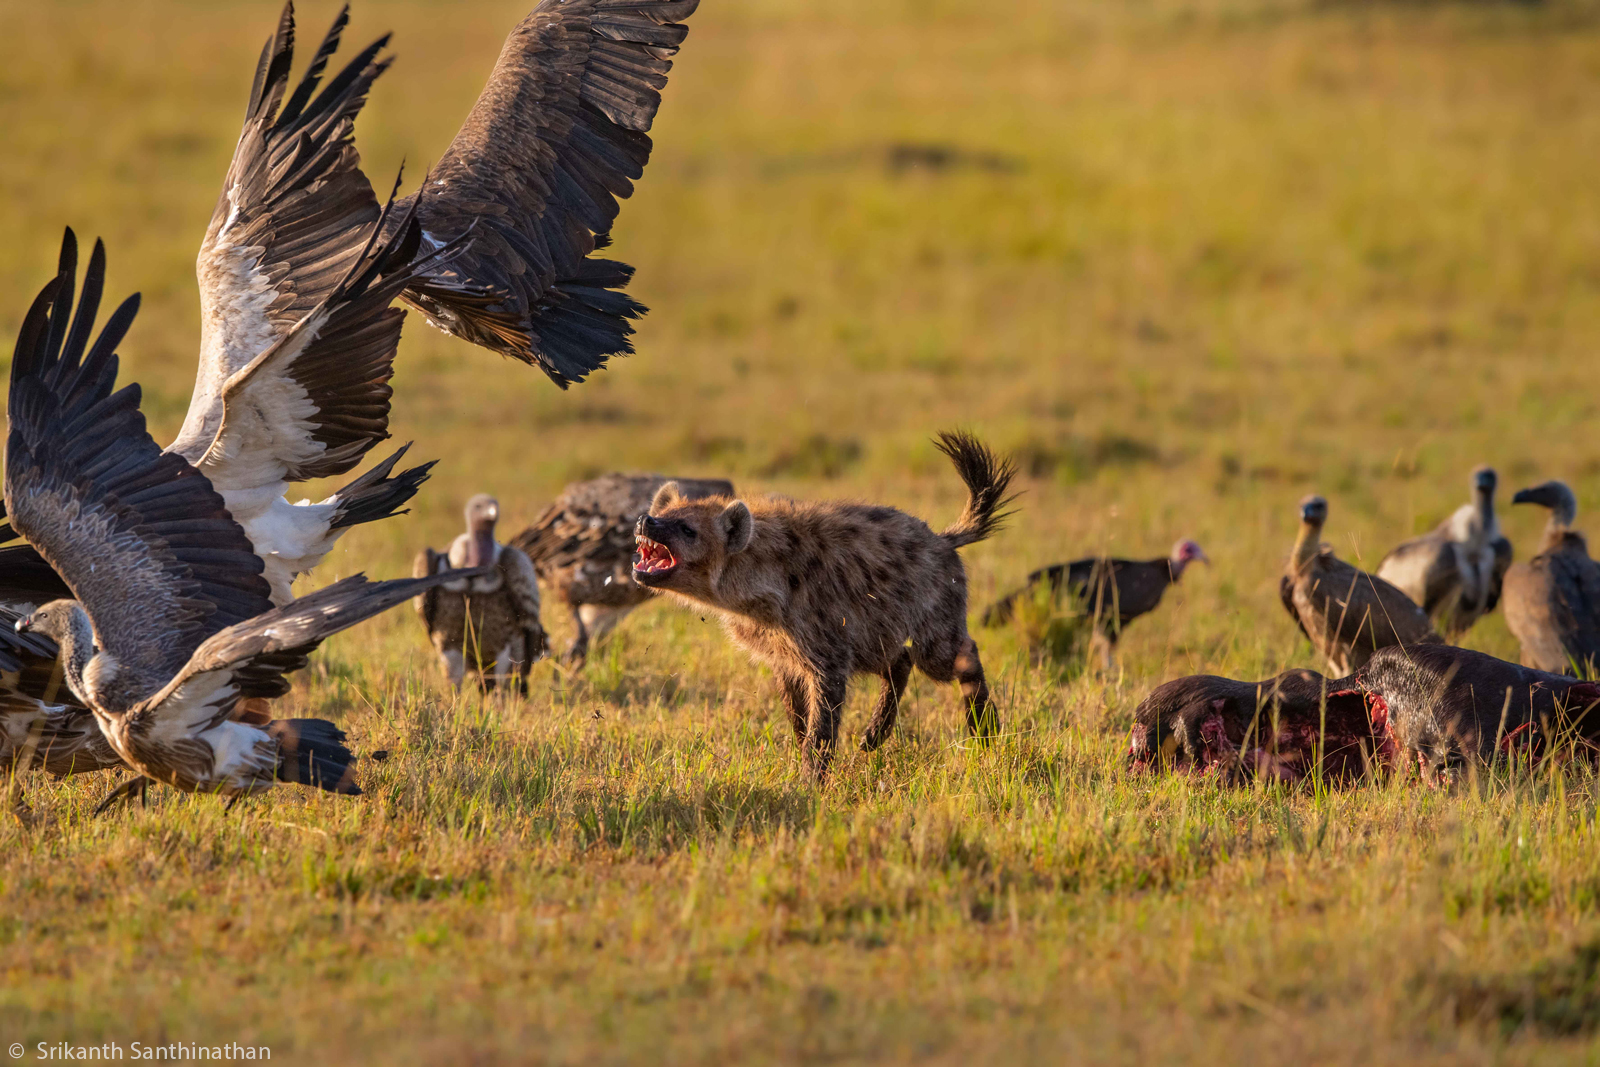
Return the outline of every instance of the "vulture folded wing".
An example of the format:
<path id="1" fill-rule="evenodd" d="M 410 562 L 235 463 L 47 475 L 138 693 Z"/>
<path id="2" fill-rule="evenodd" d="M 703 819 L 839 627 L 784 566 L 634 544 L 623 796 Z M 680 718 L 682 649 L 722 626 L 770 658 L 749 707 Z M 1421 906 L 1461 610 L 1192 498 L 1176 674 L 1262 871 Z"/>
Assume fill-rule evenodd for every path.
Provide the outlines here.
<path id="1" fill-rule="evenodd" d="M 537 576 L 533 564 L 523 552 L 512 546 L 508 545 L 503 547 L 496 565 L 501 575 L 519 626 L 529 639 L 530 645 L 526 651 L 530 661 L 540 656 L 546 651 L 547 641 L 540 617 L 541 602 Z"/>
<path id="2" fill-rule="evenodd" d="M 239 143 L 196 263 L 203 311 L 201 363 L 187 417 L 172 449 L 197 465 L 213 446 L 224 418 L 227 385 L 251 362 L 286 339 L 302 320 L 322 308 L 351 277 L 382 214 L 353 144 L 353 123 L 371 86 L 389 61 L 376 59 L 388 39 L 369 45 L 316 93 L 348 18 L 342 11 L 291 95 L 288 89 L 294 42 L 292 6 L 285 7 L 276 33 L 262 51 Z M 304 478 L 344 472 L 360 457 L 352 441 L 371 434 L 376 421 L 380 440 L 388 409 L 388 365 L 399 330 L 399 315 L 385 316 L 380 308 L 343 323 L 323 321 L 302 334 L 298 344 L 334 341 L 348 366 L 338 366 L 305 352 L 286 369 L 284 391 L 330 392 L 336 397 L 335 412 L 320 412 L 305 399 L 293 413 L 294 432 L 301 436 L 289 467 Z M 255 454 L 249 450 L 212 456 L 209 473 L 230 489 L 251 475 L 235 468 Z"/>
<path id="3" fill-rule="evenodd" d="M 426 627 L 432 632 L 437 618 L 440 589 L 436 586 L 431 586 L 414 597 L 414 606 Z M 413 577 L 420 579 L 439 573 L 449 566 L 445 557 L 430 548 L 424 548 L 415 558 L 413 568 Z"/>
<path id="4" fill-rule="evenodd" d="M 688 31 L 683 24 L 699 0 L 544 0 L 509 36 L 487 85 L 430 179 L 430 202 L 420 208 L 426 233 L 443 244 L 477 225 L 468 252 L 409 291 L 406 298 L 446 332 L 538 366 L 563 388 L 604 365 L 610 355 L 631 352 L 631 324 L 645 309 L 622 292 L 633 272 L 626 264 L 589 256 L 607 244 L 620 199 L 629 197 L 651 154 L 650 130 L 675 53 Z"/>
<path id="5" fill-rule="evenodd" d="M 1492 542 L 1494 560 L 1488 593 L 1484 608 L 1486 613 L 1494 610 L 1499 603 L 1506 575 L 1512 564 L 1514 556 L 1513 546 L 1507 537 L 1499 537 Z"/>
<path id="6" fill-rule="evenodd" d="M 75 240 L 69 230 L 63 245 L 61 274 L 38 296 L 24 321 L 11 368 L 4 496 L 11 522 L 58 572 L 94 621 L 98 645 L 126 667 L 169 677 L 209 635 L 270 609 L 260 558 L 205 477 L 180 456 L 160 451 L 146 430 L 137 384 L 114 390 L 119 361 L 114 352 L 136 314 L 136 296 L 115 310 L 91 346 L 90 339 L 104 278 L 104 250 L 97 241 L 85 279 L 82 299 L 69 327 L 76 256 Z"/>

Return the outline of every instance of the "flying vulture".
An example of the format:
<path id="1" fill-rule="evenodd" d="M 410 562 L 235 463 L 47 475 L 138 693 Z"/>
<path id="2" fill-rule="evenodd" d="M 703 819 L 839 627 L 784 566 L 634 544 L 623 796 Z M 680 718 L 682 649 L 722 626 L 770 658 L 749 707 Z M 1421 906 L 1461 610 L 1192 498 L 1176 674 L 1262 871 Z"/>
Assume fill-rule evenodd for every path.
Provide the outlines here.
<path id="1" fill-rule="evenodd" d="M 478 101 L 422 189 L 387 209 L 360 168 L 352 127 L 373 83 L 389 66 L 384 36 L 324 80 L 349 18 L 343 9 L 291 92 L 295 31 L 292 4 L 286 5 L 259 61 L 240 138 L 197 260 L 202 316 L 200 368 L 183 428 L 170 449 L 206 475 L 265 560 L 274 603 L 288 603 L 292 579 L 317 565 L 348 526 L 395 514 L 427 475 L 427 465 L 393 474 L 399 452 L 320 503 L 289 504 L 287 489 L 294 482 L 345 474 L 387 435 L 392 366 L 406 302 L 447 332 L 539 367 L 563 388 L 630 350 L 631 321 L 645 310 L 623 292 L 632 268 L 591 254 L 607 246 L 620 199 L 629 196 L 651 153 L 649 129 L 695 0 L 545 0 L 513 31 Z"/>
<path id="2" fill-rule="evenodd" d="M 89 709 L 112 750 L 140 775 L 188 790 L 241 796 L 290 780 L 345 794 L 358 792 L 350 772 L 351 755 L 335 725 L 319 720 L 282 720 L 259 725 L 235 713 L 242 698 L 279 696 L 288 689 L 284 674 L 301 667 L 320 641 L 401 601 L 440 580 L 369 583 L 358 575 L 277 609 L 271 604 L 262 559 L 203 473 L 174 451 L 161 452 L 146 430 L 137 385 L 114 390 L 119 361 L 114 351 L 136 315 L 137 296 L 122 303 L 91 342 L 103 282 L 104 250 L 97 242 L 75 317 L 72 312 L 73 274 L 66 271 L 43 289 L 25 318 L 11 367 L 3 499 L 11 522 L 67 584 L 74 598 L 52 600 L 13 624 L 18 635 L 43 635 L 56 643 L 65 680 L 77 702 Z"/>
<path id="3" fill-rule="evenodd" d="M 1445 780 L 1465 764 L 1490 761 L 1499 753 L 1559 758 L 1577 754 L 1591 760 L 1600 750 L 1600 684 L 1513 664 L 1477 651 L 1441 645 L 1383 649 L 1375 655 L 1354 679 L 1375 707 L 1375 721 L 1386 720 L 1392 749 L 1398 752 L 1397 767 L 1414 761 L 1426 782 Z"/>
<path id="4" fill-rule="evenodd" d="M 1189 563 L 1197 560 L 1210 564 L 1209 559 L 1195 540 L 1177 541 L 1169 557 L 1140 561 L 1122 559 L 1088 558 L 1032 571 L 1023 586 L 1001 598 L 986 610 L 980 622 L 986 626 L 1002 624 L 1012 617 L 1018 600 L 1029 596 L 1044 582 L 1053 597 L 1065 588 L 1082 601 L 1094 624 L 1095 642 L 1101 648 L 1107 670 L 1112 666 L 1112 653 L 1123 629 L 1134 619 L 1155 609 L 1169 585 L 1177 584 Z"/>
<path id="5" fill-rule="evenodd" d="M 1423 609 L 1390 583 L 1338 559 L 1330 546 L 1321 544 L 1321 533 L 1327 517 L 1328 503 L 1321 496 L 1309 496 L 1300 502 L 1301 524 L 1297 539 L 1280 584 L 1280 595 L 1285 609 L 1338 677 L 1352 674 L 1382 647 L 1440 641 Z"/>
<path id="6" fill-rule="evenodd" d="M 459 688 L 466 669 L 474 672 L 485 692 L 514 679 L 520 695 L 527 696 L 530 665 L 545 655 L 549 641 L 540 620 L 540 595 L 535 571 L 527 556 L 517 547 L 496 543 L 494 534 L 499 512 L 498 501 L 485 493 L 470 498 L 465 509 L 466 529 L 442 555 L 427 547 L 416 557 L 413 573 L 419 578 L 460 569 L 481 569 L 484 573 L 474 578 L 460 578 L 437 585 L 415 598 L 415 605 L 452 687 Z"/>
<path id="7" fill-rule="evenodd" d="M 669 481 L 675 481 L 684 499 L 736 495 L 732 482 L 720 479 L 684 479 L 653 474 L 635 475 L 612 473 L 592 480 L 570 484 L 533 524 L 512 539 L 511 544 L 526 553 L 544 583 L 569 607 L 577 633 L 564 658 L 574 665 L 584 662 L 590 641 L 602 638 L 636 607 L 653 597 L 632 578 L 632 559 L 636 549 L 634 533 L 637 520 L 647 512 L 657 490 Z"/>
<path id="8" fill-rule="evenodd" d="M 1576 497 L 1569 487 L 1558 480 L 1518 491 L 1512 503 L 1533 503 L 1550 509 L 1550 517 L 1535 556 L 1526 563 L 1513 566 L 1506 575 L 1504 590 L 1506 621 L 1521 645 L 1521 663 L 1548 672 L 1594 676 L 1600 663 L 1600 566 L 1590 558 L 1585 535 L 1571 528 L 1576 518 Z"/>
<path id="9" fill-rule="evenodd" d="M 1425 610 L 1451 640 L 1459 638 L 1483 615 L 1493 610 L 1499 601 L 1505 573 L 1512 560 L 1512 544 L 1501 533 L 1493 508 L 1497 477 L 1493 469 L 1482 465 L 1472 473 L 1473 502 L 1460 507 L 1433 531 L 1402 543 L 1382 558 L 1376 575 L 1397 587 Z"/>
<path id="10" fill-rule="evenodd" d="M 1337 782 L 1355 780 L 1390 756 L 1381 722 L 1374 723 L 1366 695 L 1349 680 L 1330 680 L 1311 670 L 1295 669 L 1263 681 L 1250 682 L 1205 675 L 1180 678 L 1157 687 L 1138 705 L 1129 753 L 1130 764 L 1137 769 L 1178 770 L 1218 774 L 1234 784 L 1256 777 L 1292 783 L 1320 769 L 1323 778 Z"/>

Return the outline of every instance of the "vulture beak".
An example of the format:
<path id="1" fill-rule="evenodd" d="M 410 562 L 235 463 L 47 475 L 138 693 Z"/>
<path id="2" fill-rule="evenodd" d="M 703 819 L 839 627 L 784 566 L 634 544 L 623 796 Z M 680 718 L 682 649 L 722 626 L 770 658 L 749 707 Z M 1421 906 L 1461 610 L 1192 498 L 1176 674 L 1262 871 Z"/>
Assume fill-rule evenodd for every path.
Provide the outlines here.
<path id="1" fill-rule="evenodd" d="M 1541 503 L 1541 487 L 1535 487 L 1519 490 L 1512 498 L 1512 504 L 1535 503 Z"/>
<path id="2" fill-rule="evenodd" d="M 18 633 L 26 633 L 31 632 L 33 621 L 31 614 L 18 619 L 14 624 L 14 631 Z"/>
<path id="3" fill-rule="evenodd" d="M 1212 562 L 1203 549 L 1196 547 L 1193 558 L 1210 566 Z"/>

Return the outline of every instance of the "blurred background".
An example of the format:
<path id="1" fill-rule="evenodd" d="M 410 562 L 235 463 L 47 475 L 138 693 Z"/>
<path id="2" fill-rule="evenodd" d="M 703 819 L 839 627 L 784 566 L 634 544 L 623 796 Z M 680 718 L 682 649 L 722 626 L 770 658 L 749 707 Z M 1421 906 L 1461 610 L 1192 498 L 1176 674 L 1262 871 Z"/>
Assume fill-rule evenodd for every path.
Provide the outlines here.
<path id="1" fill-rule="evenodd" d="M 1371 568 L 1386 549 L 1465 503 L 1469 468 L 1484 461 L 1501 469 L 1503 494 L 1547 476 L 1569 479 L 1583 503 L 1600 498 L 1600 458 L 1592 444 L 1600 280 L 1600 5 L 1592 3 L 1348 3 L 1281 0 L 959 3 L 942 0 L 705 0 L 665 93 L 652 161 L 616 228 L 616 255 L 639 268 L 631 291 L 653 309 L 638 327 L 638 353 L 565 393 L 531 370 L 446 338 L 412 316 L 397 363 L 394 438 L 443 461 L 409 517 L 347 538 L 337 564 L 390 572 L 458 529 L 461 502 L 479 489 L 499 493 L 511 533 L 568 480 L 615 468 L 732 476 L 743 490 L 868 497 L 916 510 L 940 527 L 960 508 L 961 485 L 927 442 L 936 429 L 965 425 L 1021 459 L 1027 491 L 1013 531 L 967 553 L 978 601 L 1037 565 L 1100 551 L 1151 558 L 1194 536 L 1216 560 L 1169 601 L 1170 624 L 1135 626 L 1123 652 L 1153 674 L 1183 666 L 1273 670 L 1311 656 L 1277 603 L 1276 580 L 1305 492 L 1330 497 L 1329 540 Z M 108 241 L 111 292 L 143 291 L 145 310 L 123 350 L 159 440 L 171 439 L 187 403 L 199 337 L 193 259 L 233 148 L 258 50 L 278 14 L 276 2 L 3 2 L 11 54 L 0 70 L 0 335 L 11 337 L 33 293 L 52 274 L 61 226 Z M 455 3 L 361 0 L 346 48 L 391 30 L 398 62 L 379 82 L 356 132 L 367 173 L 382 187 L 405 160 L 409 189 L 446 147 L 527 0 Z M 1518 510 L 1503 519 L 1525 559 L 1544 517 Z M 1479 625 L 1467 643 L 1515 655 L 1498 615 Z M 320 35 L 336 6 L 301 3 L 302 42 Z"/>

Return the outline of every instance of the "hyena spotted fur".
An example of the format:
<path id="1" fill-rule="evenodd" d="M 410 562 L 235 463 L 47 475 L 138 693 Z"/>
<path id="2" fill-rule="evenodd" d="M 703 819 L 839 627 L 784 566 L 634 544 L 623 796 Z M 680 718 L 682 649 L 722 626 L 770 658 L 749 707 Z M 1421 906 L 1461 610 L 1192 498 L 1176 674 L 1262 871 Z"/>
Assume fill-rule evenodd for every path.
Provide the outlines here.
<path id="1" fill-rule="evenodd" d="M 860 747 L 870 752 L 889 738 L 912 665 L 937 682 L 959 681 L 966 702 L 968 733 L 986 738 L 998 730 L 998 716 L 990 697 L 976 644 L 967 632 L 967 577 L 957 550 L 999 530 L 1014 470 L 968 434 L 940 434 L 936 445 L 952 461 L 970 492 L 966 508 L 956 523 L 936 535 L 924 521 L 892 507 L 846 502 L 806 502 L 780 498 L 746 501 L 721 497 L 684 500 L 673 482 L 663 485 L 636 527 L 635 579 L 645 587 L 718 611 L 732 639 L 773 669 L 807 769 L 818 778 L 825 774 L 836 743 L 849 679 L 855 672 L 881 676 L 884 685 Z"/>

